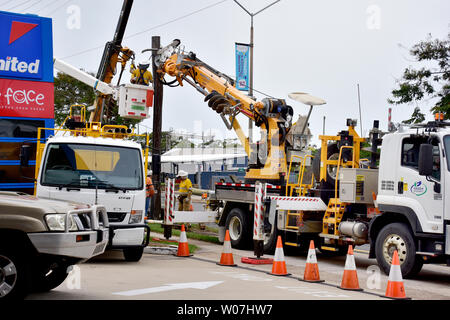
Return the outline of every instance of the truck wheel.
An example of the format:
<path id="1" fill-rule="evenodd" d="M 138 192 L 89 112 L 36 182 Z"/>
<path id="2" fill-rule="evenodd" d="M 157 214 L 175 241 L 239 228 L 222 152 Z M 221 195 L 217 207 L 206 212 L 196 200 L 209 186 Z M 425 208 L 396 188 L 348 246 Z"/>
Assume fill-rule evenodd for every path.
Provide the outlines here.
<path id="1" fill-rule="evenodd" d="M 46 292 L 52 290 L 60 285 L 64 282 L 68 275 L 67 269 L 68 267 L 64 265 L 52 270 L 49 273 L 45 272 L 37 272 L 32 275 L 32 292 Z"/>
<path id="2" fill-rule="evenodd" d="M 230 236 L 230 240 L 232 247 L 241 249 L 247 247 L 249 243 L 251 233 L 250 228 L 250 224 L 247 217 L 242 209 L 238 208 L 233 208 L 229 213 L 226 220 L 226 227 L 229 231 Z"/>
<path id="3" fill-rule="evenodd" d="M 321 161 L 320 157 L 321 153 L 321 149 L 318 149 L 317 153 L 313 160 L 312 165 L 313 169 L 313 173 L 316 181 L 319 182 L 320 176 L 320 165 Z M 337 144 L 334 143 L 327 146 L 327 159 L 330 160 L 338 160 L 339 158 L 339 150 Z M 336 177 L 337 166 L 328 166 L 327 171 L 327 182 L 334 187 L 335 183 Z"/>
<path id="4" fill-rule="evenodd" d="M 123 252 L 124 257 L 126 261 L 131 262 L 139 262 L 143 254 L 144 248 L 142 247 L 135 247 L 137 248 L 132 248 L 124 249 Z"/>
<path id="5" fill-rule="evenodd" d="M 276 220 L 275 218 L 275 222 L 272 226 L 271 232 L 265 234 L 264 247 L 264 252 L 268 254 L 273 254 L 276 248 L 277 237 L 278 235 L 278 230 L 276 224 Z"/>
<path id="6" fill-rule="evenodd" d="M 0 248 L 0 300 L 11 299 L 23 299 L 29 291 L 30 281 L 29 270 L 25 261 L 24 258 L 14 251 Z"/>
<path id="7" fill-rule="evenodd" d="M 419 273 L 423 265 L 423 259 L 419 256 L 416 255 L 416 246 L 410 229 L 405 223 L 391 223 L 382 228 L 376 239 L 375 248 L 376 258 L 379 265 L 385 274 L 389 275 L 393 252 L 396 250 L 398 251 L 402 275 L 403 278 L 410 278 Z"/>

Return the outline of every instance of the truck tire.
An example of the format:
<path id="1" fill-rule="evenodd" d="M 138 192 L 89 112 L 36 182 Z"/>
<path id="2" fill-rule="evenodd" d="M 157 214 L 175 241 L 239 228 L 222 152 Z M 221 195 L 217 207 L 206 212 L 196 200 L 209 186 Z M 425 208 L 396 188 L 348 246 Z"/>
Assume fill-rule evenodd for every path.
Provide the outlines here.
<path id="1" fill-rule="evenodd" d="M 276 248 L 276 244 L 278 235 L 278 230 L 276 224 L 276 220 L 278 219 L 275 219 L 275 221 L 273 225 L 272 224 L 272 229 L 270 233 L 266 233 L 265 235 L 264 248 L 264 253 L 271 254 L 273 254 Z"/>
<path id="2" fill-rule="evenodd" d="M 321 153 L 321 149 L 318 149 L 317 153 L 313 160 L 312 165 L 313 169 L 313 173 L 316 181 L 319 182 L 320 176 L 320 165 L 321 161 L 320 157 Z M 336 143 L 334 143 L 327 146 L 327 160 L 331 159 L 334 160 L 338 160 L 339 156 L 339 151 L 338 147 Z M 327 176 L 326 178 L 329 185 L 334 188 L 336 179 L 336 168 L 338 167 L 330 167 L 330 165 L 327 169 Z"/>
<path id="3" fill-rule="evenodd" d="M 20 254 L 20 250 L 6 249 L 0 247 L 0 301 L 4 300 L 15 299 L 19 300 L 25 298 L 30 288 L 30 275 L 28 265 L 25 259 L 25 257 Z"/>
<path id="4" fill-rule="evenodd" d="M 233 208 L 229 213 L 226 220 L 226 227 L 229 231 L 230 236 L 230 240 L 232 247 L 236 248 L 243 249 L 248 247 L 250 242 L 252 233 L 250 229 L 251 224 L 248 217 L 241 208 Z"/>
<path id="5" fill-rule="evenodd" d="M 403 278 L 410 278 L 419 273 L 423 265 L 423 260 L 421 256 L 416 255 L 416 247 L 411 230 L 410 230 L 409 226 L 404 223 L 391 223 L 382 228 L 376 239 L 375 248 L 376 259 L 383 272 L 388 275 L 390 271 L 392 256 L 395 250 L 398 251 L 402 275 Z"/>
<path id="6" fill-rule="evenodd" d="M 67 278 L 68 274 L 67 270 L 68 266 L 64 265 L 65 266 L 59 266 L 58 268 L 52 269 L 50 273 L 44 272 L 37 272 L 32 274 L 32 292 L 46 292 L 51 290 L 57 287 L 62 284 L 65 280 Z"/>
<path id="7" fill-rule="evenodd" d="M 142 247 L 134 247 L 136 248 L 131 248 L 123 249 L 123 254 L 126 261 L 131 262 L 139 262 L 143 254 L 144 248 Z"/>

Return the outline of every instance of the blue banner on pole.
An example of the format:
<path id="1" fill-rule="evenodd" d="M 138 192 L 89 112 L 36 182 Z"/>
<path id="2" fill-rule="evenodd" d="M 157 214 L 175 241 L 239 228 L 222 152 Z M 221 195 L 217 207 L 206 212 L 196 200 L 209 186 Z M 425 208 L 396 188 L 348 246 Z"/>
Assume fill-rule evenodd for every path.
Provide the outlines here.
<path id="1" fill-rule="evenodd" d="M 250 46 L 246 44 L 237 43 L 235 44 L 236 60 L 236 89 L 243 91 L 249 91 L 249 62 Z"/>

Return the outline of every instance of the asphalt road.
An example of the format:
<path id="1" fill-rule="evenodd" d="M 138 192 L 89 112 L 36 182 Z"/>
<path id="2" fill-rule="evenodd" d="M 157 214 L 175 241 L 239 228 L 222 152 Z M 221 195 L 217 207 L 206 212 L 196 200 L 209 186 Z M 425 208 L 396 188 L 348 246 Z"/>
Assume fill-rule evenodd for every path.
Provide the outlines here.
<path id="1" fill-rule="evenodd" d="M 269 275 L 273 265 L 251 265 L 240 262 L 242 257 L 253 257 L 253 251 L 232 249 L 233 257 L 237 267 L 217 266 L 224 246 L 189 239 L 189 243 L 196 244 L 199 248 L 192 257 L 184 258 L 168 255 L 145 253 L 140 262 L 134 263 L 124 262 L 121 252 L 111 251 L 75 267 L 65 282 L 57 288 L 49 292 L 30 295 L 27 299 L 32 300 L 205 300 L 378 300 L 384 300 L 388 277 L 380 272 L 374 259 L 367 259 L 367 253 L 358 250 L 354 253 L 358 272 L 359 284 L 363 292 L 347 291 L 339 288 L 341 281 L 346 257 L 326 257 L 317 253 L 320 276 L 324 283 L 309 283 L 302 281 L 306 257 L 301 255 L 285 255 L 287 270 L 292 275 L 285 277 Z M 450 300 L 450 268 L 442 265 L 426 265 L 416 279 L 404 279 L 406 295 L 415 300 Z M 151 234 L 154 238 L 161 235 Z"/>

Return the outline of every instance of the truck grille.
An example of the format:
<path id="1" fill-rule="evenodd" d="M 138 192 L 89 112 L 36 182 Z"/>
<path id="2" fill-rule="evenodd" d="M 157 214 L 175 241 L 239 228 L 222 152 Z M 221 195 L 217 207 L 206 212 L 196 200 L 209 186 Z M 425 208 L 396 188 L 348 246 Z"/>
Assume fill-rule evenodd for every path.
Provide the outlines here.
<path id="1" fill-rule="evenodd" d="M 127 214 L 128 213 L 118 212 L 107 212 L 109 222 L 122 222 L 125 218 Z"/>
<path id="2" fill-rule="evenodd" d="M 92 228 L 91 219 L 89 215 L 90 214 L 85 213 L 83 214 L 74 215 L 74 219 L 76 224 L 77 224 L 78 229 L 82 231 L 85 230 L 91 230 Z"/>

